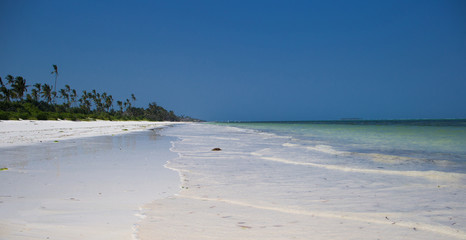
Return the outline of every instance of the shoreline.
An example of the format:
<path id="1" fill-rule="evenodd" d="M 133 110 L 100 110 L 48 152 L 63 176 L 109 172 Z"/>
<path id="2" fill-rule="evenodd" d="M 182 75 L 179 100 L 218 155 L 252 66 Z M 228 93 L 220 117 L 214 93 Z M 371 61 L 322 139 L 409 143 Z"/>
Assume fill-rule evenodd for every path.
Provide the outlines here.
<path id="1" fill-rule="evenodd" d="M 90 121 L 49 120 L 0 120 L 0 135 L 3 135 L 0 139 L 0 148 L 2 147 L 26 145 L 39 143 L 81 138 L 86 137 L 92 137 L 108 135 L 114 135 L 160 128 L 177 124 L 183 124 L 180 122 L 160 122 L 138 121 L 106 121 L 102 120 Z"/>
<path id="2" fill-rule="evenodd" d="M 0 145 L 0 166 L 8 169 L 0 172 L 0 187 L 2 191 L 0 198 L 0 239 L 29 239 L 33 238 L 66 239 L 136 239 L 138 224 L 145 216 L 142 212 L 142 207 L 150 202 L 172 196 L 178 193 L 180 188 L 180 179 L 178 173 L 166 167 L 167 162 L 176 157 L 176 153 L 170 152 L 171 144 L 176 138 L 147 130 L 165 127 L 174 123 L 144 122 L 113 122 L 101 121 L 89 124 L 85 122 L 76 124 L 68 122 L 57 121 L 39 122 L 38 126 L 48 124 L 44 129 L 39 129 L 29 121 L 11 121 L 15 124 L 27 122 L 35 129 L 25 127 L 16 131 L 9 127 L 10 136 L 15 137 L 13 133 L 32 134 L 28 141 L 9 143 L 3 139 Z M 5 122 L 0 122 L 0 132 L 5 131 Z M 63 130 L 72 136 L 61 136 Z M 44 130 L 51 134 L 41 136 Z M 71 129 L 70 124 L 79 127 Z"/>
<path id="3" fill-rule="evenodd" d="M 207 239 L 309 239 L 309 235 L 316 239 L 466 239 L 464 224 L 464 206 L 460 200 L 464 193 L 464 184 L 446 179 L 427 179 L 423 177 L 396 175 L 373 171 L 365 172 L 343 171 L 334 167 L 322 168 L 312 164 L 302 165 L 287 161 L 275 161 L 267 156 L 302 157 L 304 161 L 318 161 L 322 153 L 311 148 L 301 151 L 290 149 L 290 138 L 268 133 L 264 134 L 246 129 L 206 124 L 202 125 L 181 126 L 169 130 L 169 135 L 180 138 L 171 149 L 180 155 L 167 165 L 180 173 L 182 184 L 180 192 L 173 197 L 157 200 L 144 206 L 145 219 L 139 225 L 138 235 L 139 239 Z M 219 147 L 222 151 L 211 151 Z"/>

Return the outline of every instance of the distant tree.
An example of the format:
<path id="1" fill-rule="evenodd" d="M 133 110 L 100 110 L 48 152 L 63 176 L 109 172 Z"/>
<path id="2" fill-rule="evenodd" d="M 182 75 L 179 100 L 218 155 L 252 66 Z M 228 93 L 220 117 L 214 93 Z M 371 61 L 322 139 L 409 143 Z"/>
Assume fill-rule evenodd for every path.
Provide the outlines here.
<path id="1" fill-rule="evenodd" d="M 26 85 L 26 81 L 23 77 L 19 76 L 17 76 L 14 80 L 13 85 L 12 83 L 12 88 L 16 96 L 21 100 L 23 100 L 24 93 L 28 90 L 27 89 L 28 85 Z"/>
<path id="2" fill-rule="evenodd" d="M 56 91 L 52 91 L 51 94 L 53 103 L 56 103 L 54 99 L 57 97 L 57 92 Z"/>
<path id="3" fill-rule="evenodd" d="M 50 104 L 52 101 L 52 88 L 47 84 L 43 84 L 42 86 L 42 90 L 41 92 L 42 96 L 45 100 L 46 102 Z"/>
<path id="4" fill-rule="evenodd" d="M 107 112 L 109 112 L 111 107 L 113 106 L 113 99 L 112 95 L 108 95 L 110 96 L 106 96 L 105 101 L 105 107 Z"/>
<path id="5" fill-rule="evenodd" d="M 71 101 L 71 105 L 74 105 L 76 103 L 77 99 L 77 91 L 75 89 L 71 89 L 71 93 L 70 95 Z"/>
<path id="6" fill-rule="evenodd" d="M 168 117 L 169 118 L 165 120 L 172 121 L 179 121 L 179 119 L 175 114 L 173 111 L 169 111 Z"/>
<path id="7" fill-rule="evenodd" d="M 41 84 L 40 83 L 36 83 L 33 85 L 40 93 L 41 89 Z"/>
<path id="8" fill-rule="evenodd" d="M 4 78 L 7 80 L 7 84 L 9 85 L 13 84 L 14 80 L 14 77 L 11 75 L 6 75 L 8 76 Z"/>
<path id="9" fill-rule="evenodd" d="M 1 87 L 0 85 L 1 98 L 7 102 L 11 102 L 11 90 L 7 88 L 3 83 Z"/>
<path id="10" fill-rule="evenodd" d="M 55 75 L 55 84 L 53 88 L 53 90 L 55 93 L 54 97 L 53 95 L 53 100 L 55 103 L 55 99 L 57 90 L 57 83 L 58 73 L 58 69 L 57 65 L 53 65 L 53 69 L 55 70 L 50 73 L 54 75 Z"/>
<path id="11" fill-rule="evenodd" d="M 69 105 L 69 98 L 70 98 L 68 93 L 67 93 L 65 89 L 60 89 L 60 99 L 61 97 L 64 101 L 64 104 L 68 109 Z"/>
<path id="12" fill-rule="evenodd" d="M 91 102 L 89 100 L 90 93 L 87 93 L 84 89 L 81 96 L 81 98 L 79 100 L 80 104 L 80 108 L 86 112 L 87 113 L 89 113 L 91 108 Z"/>
<path id="13" fill-rule="evenodd" d="M 40 83 L 36 83 L 33 85 L 34 87 L 31 91 L 32 95 L 32 99 L 35 101 L 39 101 L 40 97 L 41 89 L 41 85 Z"/>
<path id="14" fill-rule="evenodd" d="M 131 109 L 131 103 L 129 99 L 126 99 L 125 104 L 124 102 L 125 110 L 126 112 L 130 107 Z"/>
<path id="15" fill-rule="evenodd" d="M 0 76 L 0 99 L 3 100 L 5 98 L 3 94 L 3 90 L 2 92 L 1 88 L 5 87 L 4 86 L 4 84 L 1 77 Z"/>
<path id="16" fill-rule="evenodd" d="M 117 102 L 117 106 L 118 105 L 120 110 L 119 111 L 121 114 L 123 111 L 123 102 L 118 100 Z"/>
<path id="17" fill-rule="evenodd" d="M 36 91 L 38 90 L 34 88 L 34 89 L 31 90 L 31 99 L 35 101 L 39 101 L 39 96 L 40 92 Z"/>
<path id="18" fill-rule="evenodd" d="M 15 92 L 11 89 L 10 89 L 5 85 L 10 85 L 11 86 L 14 82 L 14 77 L 11 75 L 6 75 L 8 76 L 4 78 L 7 80 L 7 83 L 4 85 L 3 86 L 1 90 L 5 97 L 5 99 L 7 102 L 11 102 L 11 98 L 12 99 L 16 98 L 16 96 Z"/>
<path id="19" fill-rule="evenodd" d="M 60 97 L 65 101 L 64 104 L 68 109 L 71 105 L 71 89 L 69 85 L 65 85 L 65 87 L 64 89 L 60 89 Z"/>
<path id="20" fill-rule="evenodd" d="M 15 94 L 13 90 L 8 88 L 7 84 L 8 85 L 9 85 L 13 84 L 14 80 L 14 77 L 11 75 L 7 75 L 7 77 L 5 77 L 6 83 L 1 82 L 0 91 L 2 94 L 1 93 L 1 98 L 7 102 L 11 102 L 11 98 L 15 98 Z"/>

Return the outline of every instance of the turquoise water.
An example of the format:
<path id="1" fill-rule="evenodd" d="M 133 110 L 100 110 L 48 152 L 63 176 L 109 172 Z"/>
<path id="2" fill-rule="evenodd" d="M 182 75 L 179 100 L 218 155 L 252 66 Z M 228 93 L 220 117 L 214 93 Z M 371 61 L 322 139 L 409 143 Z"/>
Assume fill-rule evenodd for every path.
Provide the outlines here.
<path id="1" fill-rule="evenodd" d="M 339 164 L 354 165 L 372 168 L 404 170 L 434 170 L 466 173 L 466 120 L 421 120 L 399 121 L 390 121 L 342 121 L 298 122 L 263 122 L 241 123 L 219 123 L 232 126 L 256 130 L 262 132 L 272 133 L 282 136 L 289 136 L 292 142 L 301 146 L 314 148 L 324 153 L 333 153 L 333 157 L 329 156 L 317 156 L 327 158 L 329 163 L 335 163 L 335 156 L 339 156 Z M 295 148 L 293 152 L 300 151 Z"/>

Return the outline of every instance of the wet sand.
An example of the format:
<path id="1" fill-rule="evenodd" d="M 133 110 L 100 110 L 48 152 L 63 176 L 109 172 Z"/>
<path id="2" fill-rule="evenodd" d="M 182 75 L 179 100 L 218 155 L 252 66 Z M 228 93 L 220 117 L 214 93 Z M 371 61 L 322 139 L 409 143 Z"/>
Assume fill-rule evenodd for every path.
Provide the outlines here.
<path id="1" fill-rule="evenodd" d="M 58 134 L 66 131 L 76 133 L 70 138 L 45 137 L 43 142 L 23 142 L 7 143 L 2 135 L 3 145 L 0 149 L 0 168 L 9 168 L 0 172 L 0 239 L 135 239 L 137 225 L 144 217 L 140 210 L 142 206 L 155 200 L 171 196 L 179 191 L 179 177 L 177 173 L 164 167 L 164 163 L 177 156 L 169 150 L 174 138 L 160 135 L 161 130 L 152 131 L 138 124 L 113 125 L 114 130 L 124 127 L 128 129 L 121 134 L 80 138 L 76 130 L 55 122 L 55 128 L 34 130 Z M 105 128 L 105 122 L 101 122 L 96 128 Z M 27 133 L 27 131 L 19 129 L 15 132 Z M 6 130 L 5 126 L 0 124 L 2 130 Z M 91 126 L 81 128 L 91 130 Z M 151 124 L 153 128 L 161 125 Z"/>

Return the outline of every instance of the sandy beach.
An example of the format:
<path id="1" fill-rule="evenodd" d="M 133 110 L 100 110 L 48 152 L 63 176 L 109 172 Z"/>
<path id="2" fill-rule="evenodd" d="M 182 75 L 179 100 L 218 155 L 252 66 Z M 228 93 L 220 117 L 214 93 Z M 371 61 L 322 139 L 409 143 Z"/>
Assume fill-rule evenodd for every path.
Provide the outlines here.
<path id="1" fill-rule="evenodd" d="M 358 154 L 335 150 L 332 146 L 313 141 L 304 141 L 294 137 L 256 130 L 211 124 L 184 123 L 169 127 L 170 123 L 130 122 L 0 121 L 1 142 L 0 168 L 8 168 L 0 172 L 0 239 L 138 239 L 142 240 L 189 239 L 248 239 L 252 240 L 289 239 L 433 239 L 466 239 L 466 208 L 464 204 L 466 175 L 458 166 L 464 166 L 463 162 L 414 160 L 410 158 L 399 158 L 394 166 L 394 155 L 378 154 Z M 436 167 L 436 170 L 410 168 L 408 161 L 413 161 L 414 166 Z"/>
<path id="2" fill-rule="evenodd" d="M 0 121 L 0 147 L 24 145 L 45 142 L 55 141 L 78 138 L 98 136 L 121 134 L 137 131 L 143 131 L 148 129 L 161 128 L 165 126 L 175 124 L 168 122 L 127 121 L 48 121 L 26 120 L 20 121 Z"/>
<path id="3" fill-rule="evenodd" d="M 135 239 L 137 224 L 144 216 L 139 208 L 157 199 L 171 196 L 179 191 L 179 177 L 177 173 L 162 166 L 177 155 L 169 151 L 173 138 L 161 136 L 159 131 L 174 123 L 134 122 L 112 122 L 106 121 L 84 122 L 58 121 L 1 121 L 0 126 L 0 168 L 4 169 L 0 173 L 0 239 Z"/>

